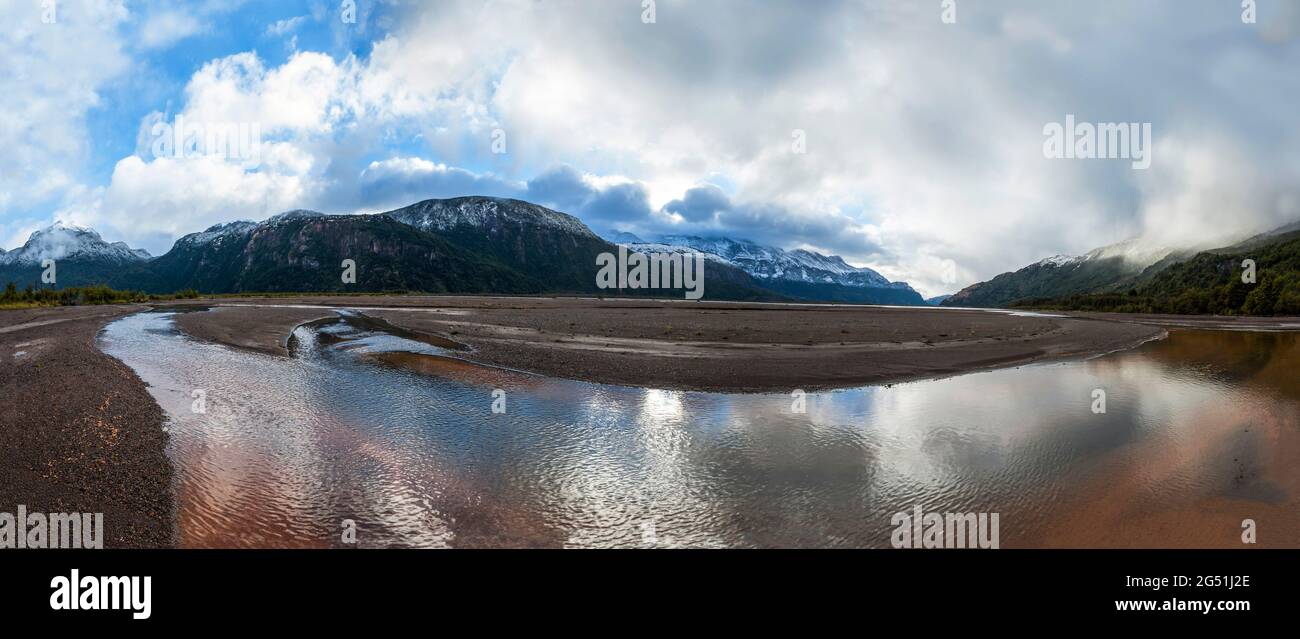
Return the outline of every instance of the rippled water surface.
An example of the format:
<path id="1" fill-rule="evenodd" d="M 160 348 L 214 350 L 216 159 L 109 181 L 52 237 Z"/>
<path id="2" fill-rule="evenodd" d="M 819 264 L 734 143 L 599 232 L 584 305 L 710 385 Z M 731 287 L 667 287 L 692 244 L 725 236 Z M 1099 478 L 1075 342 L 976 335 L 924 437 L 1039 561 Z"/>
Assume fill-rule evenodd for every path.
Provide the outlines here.
<path id="1" fill-rule="evenodd" d="M 596 385 L 481 367 L 445 357 L 441 349 L 342 322 L 296 329 L 291 358 L 278 358 L 195 341 L 176 333 L 168 313 L 143 313 L 115 321 L 101 335 L 101 347 L 136 370 L 170 416 L 170 457 L 176 467 L 180 539 L 189 547 L 339 546 L 343 519 L 355 521 L 359 546 L 494 546 L 889 547 L 892 515 L 921 505 L 926 512 L 999 512 L 1001 546 L 1240 546 L 1241 520 L 1256 519 L 1261 545 L 1300 546 L 1300 352 L 1295 333 L 1173 331 L 1169 340 L 1093 360 L 970 374 L 947 379 L 806 395 L 806 413 L 795 412 L 790 394 L 710 394 Z M 1106 390 L 1106 413 L 1093 414 L 1093 390 Z M 505 414 L 493 413 L 495 389 L 504 390 Z M 194 412 L 200 389 L 205 412 Z"/>

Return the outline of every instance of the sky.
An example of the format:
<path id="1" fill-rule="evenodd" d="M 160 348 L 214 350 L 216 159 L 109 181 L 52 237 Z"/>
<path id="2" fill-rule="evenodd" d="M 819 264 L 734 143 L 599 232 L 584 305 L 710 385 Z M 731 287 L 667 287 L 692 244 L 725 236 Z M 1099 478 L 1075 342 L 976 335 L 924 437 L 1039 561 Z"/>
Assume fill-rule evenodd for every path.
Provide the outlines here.
<path id="1" fill-rule="evenodd" d="M 11 249 L 54 220 L 96 228 L 106 239 L 164 254 L 178 237 L 223 222 L 303 208 L 330 213 L 380 212 L 428 198 L 478 194 L 522 198 L 576 215 L 595 231 L 726 236 L 835 254 L 935 296 L 1057 254 L 1073 255 L 1132 237 L 1149 246 L 1179 247 L 1210 244 L 1300 219 L 1300 3 L 1289 0 L 1048 1 L 1044 0 L 826 0 L 796 2 L 733 0 L 342 0 L 0 0 L 0 189 L 0 248 Z M 1137 170 L 1128 159 L 1062 159 L 1045 153 L 1045 130 L 1069 116 L 1080 122 L 1150 124 L 1150 167 Z M 173 142 L 175 127 L 203 133 L 240 128 L 255 142 L 232 154 Z"/>

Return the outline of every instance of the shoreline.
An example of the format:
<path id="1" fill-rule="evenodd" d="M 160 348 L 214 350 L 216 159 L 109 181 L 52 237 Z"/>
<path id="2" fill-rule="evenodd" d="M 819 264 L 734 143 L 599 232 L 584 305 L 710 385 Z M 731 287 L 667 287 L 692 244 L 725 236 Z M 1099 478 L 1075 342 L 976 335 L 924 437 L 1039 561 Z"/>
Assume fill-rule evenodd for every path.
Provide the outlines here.
<path id="1" fill-rule="evenodd" d="M 103 547 L 108 548 L 155 548 L 175 546 L 175 506 L 172 485 L 173 471 L 166 452 L 165 416 L 140 378 L 126 365 L 98 349 L 98 333 L 111 321 L 148 308 L 141 305 L 27 308 L 0 313 L 0 429 L 5 444 L 0 450 L 0 512 L 14 512 L 20 503 L 30 512 L 66 512 L 103 513 Z"/>
<path id="2" fill-rule="evenodd" d="M 1300 330 L 1300 317 L 1213 316 L 1209 315 L 1172 315 L 1087 312 L 1062 312 L 1069 317 L 1124 322 L 1169 328 L 1212 330 L 1274 332 Z"/>
<path id="3" fill-rule="evenodd" d="M 617 299 L 572 298 L 394 297 L 325 298 L 305 296 L 256 302 L 243 299 L 218 299 L 169 305 L 165 308 L 210 307 L 176 315 L 177 328 L 192 338 L 287 357 L 287 338 L 298 325 L 334 316 L 335 309 L 350 308 L 414 334 L 465 344 L 469 349 L 454 356 L 472 363 L 594 383 L 712 392 L 789 392 L 794 389 L 810 391 L 907 382 L 1036 363 L 1095 357 L 1132 348 L 1168 335 L 1163 327 L 1101 319 L 958 309 L 745 303 L 694 303 Z"/>

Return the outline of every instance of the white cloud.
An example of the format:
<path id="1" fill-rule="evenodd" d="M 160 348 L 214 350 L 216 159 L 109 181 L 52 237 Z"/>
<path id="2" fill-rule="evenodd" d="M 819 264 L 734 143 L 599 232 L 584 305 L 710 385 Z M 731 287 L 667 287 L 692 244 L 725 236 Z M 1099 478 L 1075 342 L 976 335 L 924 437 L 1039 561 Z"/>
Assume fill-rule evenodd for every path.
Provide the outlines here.
<path id="1" fill-rule="evenodd" d="M 656 24 L 642 24 L 637 3 L 575 4 L 503 0 L 398 4 L 385 23 L 394 26 L 363 59 L 300 51 L 273 68 L 249 52 L 208 61 L 187 82 L 181 114 L 199 121 L 258 122 L 271 144 L 266 165 L 251 173 L 203 162 L 126 158 L 97 199 L 99 217 L 159 237 L 276 206 L 350 210 L 404 203 L 393 200 L 469 192 L 539 194 L 545 186 L 598 227 L 619 221 L 648 230 L 708 231 L 703 221 L 662 209 L 706 181 L 724 185 L 730 208 L 709 220 L 718 232 L 834 252 L 935 295 L 1057 253 L 1078 253 L 1137 234 L 1162 243 L 1246 231 L 1297 215 L 1300 145 L 1291 110 L 1300 97 L 1300 49 L 1285 15 L 1252 29 L 1211 2 L 1105 3 L 1080 12 L 1073 4 L 1018 0 L 964 8 L 956 25 L 942 24 L 937 4 L 882 2 L 767 3 L 659 1 Z M 1149 171 L 1131 171 L 1126 162 L 1049 160 L 1042 157 L 1042 126 L 1071 113 L 1086 121 L 1151 121 L 1156 138 L 1155 159 Z M 0 203 L 68 188 L 71 176 L 34 171 L 11 183 L 0 175 Z M 74 156 L 82 147 L 74 133 L 28 151 Z M 509 154 L 490 153 L 490 135 L 498 127 L 508 134 Z M 574 167 L 578 176 L 558 175 L 531 182 L 556 165 Z M 807 153 L 792 153 L 791 132 L 806 132 Z M 271 25 L 269 33 L 289 33 L 297 18 Z M 75 105 L 78 93 L 60 79 Z M 958 281 L 944 280 L 953 263 Z"/>
<path id="2" fill-rule="evenodd" d="M 1169 133 L 1157 143 L 1153 153 L 1163 161 L 1153 165 L 1150 177 L 1141 183 L 1143 236 L 1156 246 L 1184 246 L 1210 248 L 1205 239 L 1232 239 L 1258 229 L 1243 228 L 1233 221 L 1244 219 L 1261 219 L 1264 227 L 1275 227 L 1300 219 L 1300 212 L 1294 204 L 1300 200 L 1300 186 L 1292 172 L 1282 171 L 1259 173 L 1260 159 L 1272 163 L 1284 161 L 1279 157 L 1255 158 L 1235 140 L 1204 131 L 1180 131 Z"/>
<path id="3" fill-rule="evenodd" d="M 139 42 L 145 49 L 158 49 L 168 47 L 182 40 L 198 33 L 202 30 L 202 26 L 198 18 L 184 11 L 178 10 L 165 10 L 153 14 L 148 17 L 139 31 Z"/>
<path id="4" fill-rule="evenodd" d="M 156 253 L 165 252 L 177 237 L 229 219 L 260 219 L 287 209 L 310 206 L 332 210 L 324 200 L 332 145 L 329 138 L 341 123 L 355 115 L 348 89 L 352 77 L 348 66 L 320 53 L 303 52 L 294 55 L 281 66 L 269 69 L 251 52 L 211 61 L 194 73 L 185 89 L 185 107 L 175 114 L 152 113 L 141 123 L 137 154 L 118 161 L 107 188 L 80 195 L 58 214 Z M 241 124 L 262 136 L 252 140 L 257 161 L 206 154 L 154 156 L 154 126 L 158 122 L 206 130 Z"/>
<path id="5" fill-rule="evenodd" d="M 267 27 L 266 34 L 272 36 L 282 36 L 296 30 L 304 21 L 308 19 L 308 16 L 298 16 L 290 18 L 279 20 Z"/>
<path id="6" fill-rule="evenodd" d="M 186 106 L 184 114 L 190 121 L 209 122 L 241 122 L 258 123 L 266 134 L 279 132 L 308 135 L 328 132 L 343 118 L 354 114 L 355 99 L 350 90 L 352 79 L 349 61 L 340 65 L 326 54 L 300 51 L 281 66 L 268 70 L 253 53 L 242 53 L 209 62 L 193 75 L 185 90 Z"/>
<path id="7" fill-rule="evenodd" d="M 60 2 L 55 24 L 42 23 L 42 5 L 21 0 L 0 0 L 0 15 L 6 16 L 6 26 L 0 32 L 0 113 L 0 219 L 7 220 L 0 227 L 0 247 L 20 246 L 35 223 L 30 219 L 13 217 L 57 202 L 78 184 L 80 171 L 90 148 L 90 137 L 86 127 L 86 112 L 100 104 L 102 89 L 130 67 L 116 28 L 129 16 L 121 2 L 83 1 Z"/>
<path id="8" fill-rule="evenodd" d="M 166 251 L 175 238 L 233 219 L 264 218 L 314 199 L 312 179 L 307 175 L 297 174 L 271 163 L 272 170 L 248 173 L 236 163 L 210 157 L 153 159 L 147 162 L 135 155 L 117 162 L 110 186 L 86 194 L 55 216 L 67 221 L 95 228 L 106 236 L 123 239 L 133 247 L 143 247 L 156 254 Z M 293 157 L 294 150 L 273 148 L 269 154 L 274 159 L 281 151 Z"/>

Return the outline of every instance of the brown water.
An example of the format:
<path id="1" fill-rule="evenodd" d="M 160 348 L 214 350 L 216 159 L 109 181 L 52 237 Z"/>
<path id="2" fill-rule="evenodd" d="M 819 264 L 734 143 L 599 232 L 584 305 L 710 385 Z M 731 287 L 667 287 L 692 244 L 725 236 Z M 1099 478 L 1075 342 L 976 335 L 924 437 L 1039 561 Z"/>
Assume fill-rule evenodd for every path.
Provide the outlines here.
<path id="1" fill-rule="evenodd" d="M 347 324 L 298 328 L 292 358 L 277 358 L 193 341 L 175 332 L 168 313 L 147 313 L 121 319 L 104 330 L 101 346 L 139 372 L 170 417 L 170 457 L 176 466 L 180 540 L 188 547 L 338 546 L 344 518 L 356 521 L 360 546 L 487 546 L 890 547 L 891 517 L 919 505 L 927 511 L 1000 513 L 1000 546 L 1241 547 L 1241 520 L 1255 519 L 1261 546 L 1300 546 L 1300 351 L 1295 333 L 1173 331 L 1166 341 L 1095 359 L 963 375 L 946 379 L 807 395 L 807 413 L 796 413 L 787 394 L 710 394 L 596 385 L 487 368 L 444 358 L 442 349 Z M 206 390 L 206 414 L 191 411 L 193 389 Z M 1107 411 L 1094 415 L 1092 392 L 1106 390 Z M 506 414 L 493 414 L 493 389 L 505 391 Z"/>

